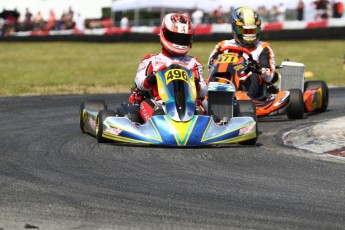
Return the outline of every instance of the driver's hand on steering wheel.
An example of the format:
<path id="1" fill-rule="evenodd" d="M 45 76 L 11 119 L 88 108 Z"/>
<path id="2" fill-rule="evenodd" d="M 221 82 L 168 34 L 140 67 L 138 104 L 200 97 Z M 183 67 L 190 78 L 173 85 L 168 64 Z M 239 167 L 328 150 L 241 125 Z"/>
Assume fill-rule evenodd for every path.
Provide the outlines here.
<path id="1" fill-rule="evenodd" d="M 147 82 L 149 86 L 153 86 L 153 85 L 157 84 L 157 80 L 155 74 L 156 74 L 154 71 L 150 73 L 146 78 L 146 82 Z"/>
<path id="2" fill-rule="evenodd" d="M 248 59 L 248 69 L 253 72 L 259 74 L 261 74 L 261 68 L 257 61 L 251 58 L 252 59 Z"/>

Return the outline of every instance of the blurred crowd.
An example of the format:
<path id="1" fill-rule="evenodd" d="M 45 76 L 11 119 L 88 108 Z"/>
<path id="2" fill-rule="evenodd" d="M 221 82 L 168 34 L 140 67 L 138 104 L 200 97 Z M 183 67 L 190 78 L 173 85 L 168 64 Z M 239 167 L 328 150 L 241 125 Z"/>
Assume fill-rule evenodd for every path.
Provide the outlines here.
<path id="1" fill-rule="evenodd" d="M 52 8 L 45 19 L 40 11 L 33 14 L 28 8 L 23 12 L 18 12 L 16 9 L 12 10 L 3 10 L 0 14 L 0 35 L 5 36 L 9 35 L 12 32 L 24 31 L 43 32 L 52 31 L 71 30 L 82 31 L 86 28 L 110 28 L 115 26 L 111 18 L 103 19 L 91 19 L 85 20 L 79 13 L 75 13 L 71 7 L 69 7 L 61 15 L 57 16 Z M 281 22 L 287 20 L 305 20 L 305 4 L 302 0 L 299 1 L 292 13 L 287 11 L 287 10 L 283 2 L 268 9 L 266 6 L 261 6 L 256 9 L 264 22 Z M 195 9 L 184 13 L 190 17 L 195 25 L 202 24 L 214 24 L 229 23 L 231 19 L 230 16 L 235 7 L 228 9 L 223 9 L 220 5 L 216 10 L 208 14 L 199 9 Z M 340 1 L 316 0 L 310 4 L 314 11 L 314 20 L 324 20 L 330 18 L 339 18 L 343 16 L 343 3 Z M 123 17 L 120 23 L 121 28 L 126 28 L 131 25 L 131 19 L 127 17 Z"/>
<path id="2" fill-rule="evenodd" d="M 82 19 L 80 14 L 75 14 L 72 8 L 70 7 L 61 14 L 63 15 L 57 16 L 52 8 L 50 11 L 47 18 L 44 18 L 43 14 L 39 11 L 34 14 L 27 7 L 23 15 L 15 9 L 13 10 L 3 10 L 0 14 L 0 27 L 1 35 L 4 36 L 8 35 L 12 32 L 24 31 L 43 32 L 54 30 L 58 31 L 63 30 L 68 30 L 73 29 L 84 30 L 84 19 Z"/>
<path id="3" fill-rule="evenodd" d="M 295 8 L 289 11 L 289 13 L 287 9 L 283 2 L 277 5 L 273 5 L 271 8 L 267 8 L 265 5 L 259 6 L 256 10 L 261 17 L 264 22 L 282 22 L 286 20 L 297 20 L 301 21 L 306 20 L 305 15 L 306 6 L 303 0 L 299 0 Z M 316 0 L 311 3 L 310 7 L 312 8 L 314 13 L 313 20 L 324 20 L 330 18 L 341 18 L 344 12 L 343 5 L 341 1 Z M 192 19 L 194 24 L 209 23 L 227 23 L 232 19 L 228 16 L 231 15 L 235 7 L 231 7 L 229 11 L 223 10 L 221 5 L 215 11 L 210 14 L 206 14 L 199 9 L 195 9 L 194 11 L 185 13 Z"/>

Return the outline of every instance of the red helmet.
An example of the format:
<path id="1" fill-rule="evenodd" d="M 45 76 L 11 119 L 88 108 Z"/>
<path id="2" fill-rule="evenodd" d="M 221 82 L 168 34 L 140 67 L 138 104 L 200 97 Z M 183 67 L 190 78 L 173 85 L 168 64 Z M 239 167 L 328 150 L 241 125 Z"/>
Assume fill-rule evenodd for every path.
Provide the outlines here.
<path id="1" fill-rule="evenodd" d="M 193 30 L 193 26 L 191 20 L 186 16 L 182 14 L 175 13 L 171 13 L 166 15 L 163 20 L 160 31 L 160 41 L 163 47 L 169 52 L 174 55 L 183 55 L 187 53 L 190 49 L 192 45 L 194 31 Z"/>

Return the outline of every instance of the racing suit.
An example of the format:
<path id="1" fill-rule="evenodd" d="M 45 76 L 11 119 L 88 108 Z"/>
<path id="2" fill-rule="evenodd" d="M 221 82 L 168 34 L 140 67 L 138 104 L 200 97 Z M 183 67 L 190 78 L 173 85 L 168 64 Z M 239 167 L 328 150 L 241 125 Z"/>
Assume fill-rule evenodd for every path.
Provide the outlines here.
<path id="1" fill-rule="evenodd" d="M 154 106 L 161 103 L 161 99 L 158 93 L 157 84 L 150 84 L 148 81 L 149 76 L 152 75 L 164 65 L 170 63 L 179 64 L 185 66 L 189 69 L 191 69 L 194 73 L 197 91 L 198 93 L 198 98 L 204 98 L 207 93 L 207 86 L 203 76 L 203 67 L 200 61 L 194 57 L 187 55 L 177 56 L 173 56 L 163 49 L 161 53 L 157 54 L 150 54 L 146 55 L 139 65 L 135 79 L 135 83 L 138 90 L 143 91 L 149 91 L 152 96 L 153 96 L 154 100 L 147 100 L 143 101 L 140 105 L 140 111 L 142 119 L 145 121 L 152 116 Z M 133 95 L 131 95 L 128 102 L 133 103 Z"/>
<path id="2" fill-rule="evenodd" d="M 263 81 L 267 83 L 271 82 L 274 76 L 275 72 L 275 64 L 274 53 L 268 42 L 259 41 L 256 45 L 249 49 L 251 53 L 254 60 L 254 67 L 249 67 L 249 70 L 245 72 L 248 77 L 244 82 L 244 85 L 248 92 L 248 96 L 254 99 L 260 96 L 260 86 Z M 224 40 L 220 42 L 216 45 L 214 49 L 211 53 L 208 62 L 208 70 L 210 74 L 214 62 L 217 58 L 222 48 L 228 46 L 243 47 L 233 39 L 231 40 Z M 248 59 L 248 55 L 244 53 L 244 57 Z"/>

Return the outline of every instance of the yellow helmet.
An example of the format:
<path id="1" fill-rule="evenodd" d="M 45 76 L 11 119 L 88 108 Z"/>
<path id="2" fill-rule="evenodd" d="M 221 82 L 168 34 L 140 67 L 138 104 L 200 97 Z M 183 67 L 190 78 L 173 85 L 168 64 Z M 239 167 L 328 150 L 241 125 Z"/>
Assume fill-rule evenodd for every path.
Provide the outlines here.
<path id="1" fill-rule="evenodd" d="M 252 8 L 248 7 L 241 7 L 234 10 L 231 23 L 232 25 L 233 35 L 237 42 L 244 46 L 252 47 L 254 45 L 258 42 L 261 30 L 261 20 L 258 15 Z"/>

